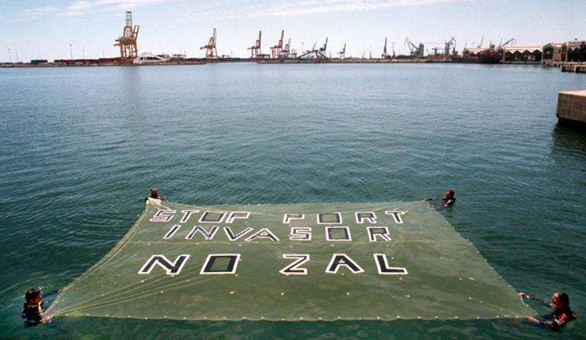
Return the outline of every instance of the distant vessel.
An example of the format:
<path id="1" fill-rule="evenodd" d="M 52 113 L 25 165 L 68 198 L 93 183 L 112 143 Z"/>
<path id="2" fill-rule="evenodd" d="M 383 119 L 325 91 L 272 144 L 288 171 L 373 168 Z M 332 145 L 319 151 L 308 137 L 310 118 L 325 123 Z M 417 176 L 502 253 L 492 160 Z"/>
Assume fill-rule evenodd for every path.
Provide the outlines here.
<path id="1" fill-rule="evenodd" d="M 497 49 L 495 44 L 490 44 L 489 47 L 478 54 L 478 59 L 479 59 L 481 63 L 496 64 L 500 63 L 500 62 L 502 58 L 502 53 L 501 55 L 502 50 L 501 48 Z"/>
<path id="2" fill-rule="evenodd" d="M 501 62 L 502 56 L 503 51 L 501 47 L 497 48 L 496 45 L 491 43 L 488 48 L 477 47 L 475 48 L 465 48 L 462 56 L 452 56 L 451 61 L 454 63 L 481 64 L 497 64 Z"/>
<path id="3" fill-rule="evenodd" d="M 500 63 L 501 59 L 501 54 L 500 52 L 495 50 L 487 49 L 478 55 L 478 59 L 481 63 L 492 64 L 496 64 Z"/>
<path id="4" fill-rule="evenodd" d="M 481 62 L 478 57 L 474 57 L 458 56 L 452 56 L 451 58 L 451 62 L 454 63 L 474 64 L 476 64 L 481 63 Z"/>

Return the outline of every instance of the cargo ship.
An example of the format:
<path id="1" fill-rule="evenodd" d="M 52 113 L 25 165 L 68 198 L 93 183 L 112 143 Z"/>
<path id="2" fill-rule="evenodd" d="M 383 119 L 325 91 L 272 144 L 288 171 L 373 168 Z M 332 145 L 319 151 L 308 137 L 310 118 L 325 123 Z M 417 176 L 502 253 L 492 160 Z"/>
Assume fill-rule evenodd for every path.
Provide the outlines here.
<path id="1" fill-rule="evenodd" d="M 496 50 L 495 50 L 492 45 L 491 48 L 485 50 L 478 55 L 478 60 L 479 58 L 480 63 L 489 64 L 496 64 L 500 63 L 502 57 L 500 51 Z"/>
<path id="2" fill-rule="evenodd" d="M 473 48 L 465 49 L 462 56 L 452 56 L 451 61 L 454 63 L 481 64 L 497 64 L 501 62 L 502 57 L 501 50 L 496 48 L 495 44 L 491 44 L 489 48 Z"/>

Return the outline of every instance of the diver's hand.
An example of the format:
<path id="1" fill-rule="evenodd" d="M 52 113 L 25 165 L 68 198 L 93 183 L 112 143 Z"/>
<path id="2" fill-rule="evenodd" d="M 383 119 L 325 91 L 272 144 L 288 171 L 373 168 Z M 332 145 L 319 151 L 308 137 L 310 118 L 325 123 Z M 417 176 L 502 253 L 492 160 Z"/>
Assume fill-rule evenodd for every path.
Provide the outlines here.
<path id="1" fill-rule="evenodd" d="M 528 317 L 527 320 L 534 323 L 541 323 L 541 321 L 533 317 Z"/>
<path id="2" fill-rule="evenodd" d="M 522 292 L 518 293 L 518 295 L 519 297 L 529 299 L 529 300 L 532 299 L 532 296 L 529 295 L 523 292 Z"/>

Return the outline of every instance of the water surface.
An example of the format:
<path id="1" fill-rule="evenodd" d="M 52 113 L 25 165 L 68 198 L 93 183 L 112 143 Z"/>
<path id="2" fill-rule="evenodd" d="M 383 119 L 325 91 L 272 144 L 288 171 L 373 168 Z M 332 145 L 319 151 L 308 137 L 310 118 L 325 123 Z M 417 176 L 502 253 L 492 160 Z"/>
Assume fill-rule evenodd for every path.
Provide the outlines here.
<path id="1" fill-rule="evenodd" d="M 470 239 L 495 268 L 516 289 L 547 297 L 558 289 L 570 293 L 573 309 L 586 316 L 586 133 L 557 125 L 555 110 L 559 90 L 586 89 L 586 77 L 532 66 L 434 65 L 278 65 L 228 64 L 198 66 L 0 69 L 0 212 L 3 216 L 0 237 L 2 253 L 0 291 L 0 338 L 85 338 L 98 339 L 239 338 L 327 339 L 336 337 L 373 339 L 404 338 L 480 338 L 489 339 L 550 338 L 552 334 L 511 321 L 292 322 L 189 322 L 86 318 L 54 320 L 50 325 L 24 330 L 19 314 L 23 302 L 22 293 L 31 286 L 41 286 L 48 290 L 66 285 L 94 264 L 119 241 L 143 210 L 143 198 L 150 187 L 158 187 L 170 200 L 188 204 L 410 201 L 440 195 L 448 188 L 456 190 L 457 206 L 443 214 L 465 237 Z M 586 324 L 582 318 L 555 338 L 584 338 Z"/>

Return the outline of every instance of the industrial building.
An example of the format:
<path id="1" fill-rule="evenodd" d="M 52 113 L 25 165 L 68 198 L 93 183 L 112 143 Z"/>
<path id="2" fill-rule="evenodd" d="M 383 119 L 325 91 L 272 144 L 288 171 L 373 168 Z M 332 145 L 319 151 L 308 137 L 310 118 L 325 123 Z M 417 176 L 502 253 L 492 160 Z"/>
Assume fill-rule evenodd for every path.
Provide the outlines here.
<path id="1" fill-rule="evenodd" d="M 578 41 L 576 40 L 564 43 L 552 43 L 548 44 L 543 47 L 543 55 L 542 64 L 548 66 L 559 66 L 565 63 L 581 63 L 586 62 L 586 41 Z"/>
<path id="2" fill-rule="evenodd" d="M 565 54 L 561 51 L 564 44 L 560 43 L 550 43 L 542 47 L 543 49 L 542 64 L 546 66 L 553 66 L 561 63 L 565 61 Z"/>
<path id="3" fill-rule="evenodd" d="M 523 63 L 527 64 L 532 63 L 540 63 L 542 60 L 543 50 L 543 46 L 507 46 L 502 49 L 502 58 L 501 62 L 506 63 Z"/>
<path id="4" fill-rule="evenodd" d="M 566 62 L 580 62 L 578 63 L 586 62 L 586 41 L 571 41 L 564 44 L 562 48 L 562 53 L 566 53 Z"/>

